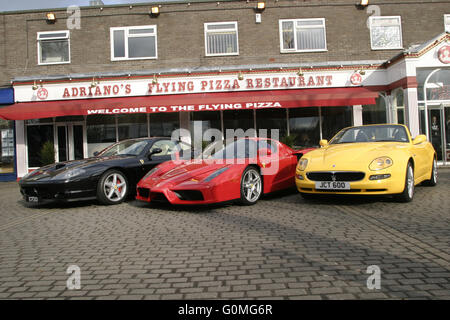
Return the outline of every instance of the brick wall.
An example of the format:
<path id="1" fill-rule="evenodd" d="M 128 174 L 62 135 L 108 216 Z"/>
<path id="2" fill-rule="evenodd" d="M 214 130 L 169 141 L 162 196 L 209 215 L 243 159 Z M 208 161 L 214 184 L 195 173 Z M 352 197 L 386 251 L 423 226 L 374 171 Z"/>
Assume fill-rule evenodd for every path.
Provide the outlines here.
<path id="1" fill-rule="evenodd" d="M 385 60 L 397 54 L 399 50 L 372 51 L 370 47 L 370 36 L 366 23 L 368 13 L 355 7 L 356 0 L 316 0 L 304 1 L 272 0 L 267 2 L 267 8 L 262 14 L 262 24 L 255 24 L 255 2 L 240 1 L 199 3 L 163 4 L 159 18 L 150 18 L 148 14 L 150 5 L 121 6 L 98 8 L 82 8 L 81 30 L 71 30 L 71 63 L 51 66 L 38 66 L 37 61 L 37 50 L 36 37 L 38 31 L 66 30 L 66 10 L 55 10 L 58 20 L 54 25 L 47 24 L 44 18 L 46 11 L 35 12 L 7 13 L 0 15 L 0 86 L 8 85 L 11 79 L 18 76 L 65 75 L 72 73 L 146 71 L 164 68 L 175 68 L 209 66 L 227 66 L 253 64 L 325 62 L 330 61 Z M 400 15 L 402 19 L 403 43 L 404 48 L 427 41 L 444 31 L 443 15 L 450 12 L 450 1 L 386 0 L 369 2 L 379 5 L 381 15 Z M 158 27 L 158 60 L 110 61 L 110 27 L 149 25 L 154 24 Z M 291 18 L 326 18 L 327 52 L 280 54 L 279 37 L 278 20 Z M 204 45 L 204 22 L 238 21 L 239 43 L 240 52 L 239 56 L 215 57 L 206 57 Z"/>

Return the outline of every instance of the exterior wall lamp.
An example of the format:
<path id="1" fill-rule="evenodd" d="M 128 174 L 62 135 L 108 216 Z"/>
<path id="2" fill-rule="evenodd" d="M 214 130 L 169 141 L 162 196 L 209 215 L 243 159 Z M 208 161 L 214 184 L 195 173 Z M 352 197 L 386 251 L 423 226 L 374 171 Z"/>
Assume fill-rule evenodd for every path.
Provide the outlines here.
<path id="1" fill-rule="evenodd" d="M 98 87 L 96 86 L 100 83 L 97 81 L 96 83 L 95 78 L 96 77 L 93 77 L 90 87 L 93 88 Z"/>
<path id="2" fill-rule="evenodd" d="M 304 74 L 302 70 L 302 68 L 299 68 L 297 72 L 298 77 L 299 76 L 303 76 Z"/>
<path id="3" fill-rule="evenodd" d="M 362 10 L 369 5 L 369 0 L 360 0 L 359 2 L 354 5 L 357 7 L 357 9 Z"/>
<path id="4" fill-rule="evenodd" d="M 160 9 L 159 6 L 153 6 L 150 11 L 150 15 L 152 18 L 156 18 L 158 17 L 160 13 Z"/>
<path id="5" fill-rule="evenodd" d="M 48 24 L 53 24 L 57 21 L 55 13 L 51 12 L 47 12 L 49 13 L 46 13 L 46 20 Z"/>
<path id="6" fill-rule="evenodd" d="M 158 83 L 158 79 L 156 75 L 156 73 L 153 77 L 152 84 L 155 85 Z"/>
<path id="7" fill-rule="evenodd" d="M 258 1 L 255 10 L 258 13 L 262 13 L 265 9 L 265 2 L 263 1 Z"/>
<path id="8" fill-rule="evenodd" d="M 37 86 L 36 81 L 34 81 L 32 88 L 32 90 L 37 90 L 38 88 L 38 84 Z"/>
<path id="9" fill-rule="evenodd" d="M 240 81 L 244 79 L 244 77 L 242 73 L 243 72 L 239 72 L 238 77 L 237 77 L 239 81 L 240 79 Z"/>

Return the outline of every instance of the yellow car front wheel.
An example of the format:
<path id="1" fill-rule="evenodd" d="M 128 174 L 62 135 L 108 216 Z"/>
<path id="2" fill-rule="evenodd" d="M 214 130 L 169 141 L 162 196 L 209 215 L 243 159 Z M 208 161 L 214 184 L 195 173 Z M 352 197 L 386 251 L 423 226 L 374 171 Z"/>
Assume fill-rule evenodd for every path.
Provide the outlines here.
<path id="1" fill-rule="evenodd" d="M 427 186 L 436 186 L 438 178 L 437 169 L 437 162 L 435 157 L 433 160 L 431 176 L 429 180 L 424 181 L 423 184 Z"/>
<path id="2" fill-rule="evenodd" d="M 405 185 L 402 193 L 396 196 L 396 199 L 401 202 L 408 202 L 412 201 L 414 194 L 414 170 L 412 165 L 411 162 L 409 162 L 406 169 Z"/>

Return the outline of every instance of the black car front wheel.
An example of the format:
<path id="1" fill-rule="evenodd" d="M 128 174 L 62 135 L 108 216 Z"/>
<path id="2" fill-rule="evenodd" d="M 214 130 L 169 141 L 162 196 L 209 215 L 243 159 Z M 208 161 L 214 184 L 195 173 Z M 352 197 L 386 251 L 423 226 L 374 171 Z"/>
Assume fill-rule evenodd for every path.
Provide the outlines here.
<path id="1" fill-rule="evenodd" d="M 129 189 L 128 181 L 126 177 L 121 171 L 117 170 L 107 170 L 101 177 L 98 183 L 97 190 L 97 198 L 102 204 L 109 205 L 118 204 L 124 201 L 127 196 Z"/>

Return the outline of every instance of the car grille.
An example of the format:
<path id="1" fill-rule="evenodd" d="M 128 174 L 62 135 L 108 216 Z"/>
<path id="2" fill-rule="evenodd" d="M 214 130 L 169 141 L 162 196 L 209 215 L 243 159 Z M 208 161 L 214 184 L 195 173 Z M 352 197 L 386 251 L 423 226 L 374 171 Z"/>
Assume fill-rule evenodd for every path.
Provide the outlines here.
<path id="1" fill-rule="evenodd" d="M 363 172 L 354 172 L 348 171 L 334 172 L 331 171 L 327 172 L 308 172 L 307 175 L 308 179 L 314 181 L 344 181 L 348 182 L 353 181 L 357 181 L 361 180 L 365 177 L 365 173 Z"/>
<path id="2" fill-rule="evenodd" d="M 150 196 L 151 200 L 151 201 L 158 202 L 165 202 L 163 203 L 169 202 L 168 200 L 164 194 L 159 192 L 151 192 Z"/>
<path id="3" fill-rule="evenodd" d="M 150 193 L 150 190 L 147 188 L 138 188 L 138 192 L 139 196 L 140 196 L 144 198 L 148 198 Z"/>
<path id="4" fill-rule="evenodd" d="M 191 201 L 203 201 L 204 199 L 202 192 L 198 190 L 174 190 L 173 192 L 177 195 L 180 200 Z"/>
<path id="5" fill-rule="evenodd" d="M 48 188 L 44 187 L 25 187 L 21 188 L 21 193 L 26 196 L 32 196 L 39 197 L 47 199 L 51 199 L 52 197 L 52 193 Z"/>

